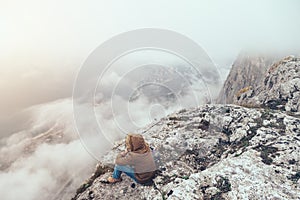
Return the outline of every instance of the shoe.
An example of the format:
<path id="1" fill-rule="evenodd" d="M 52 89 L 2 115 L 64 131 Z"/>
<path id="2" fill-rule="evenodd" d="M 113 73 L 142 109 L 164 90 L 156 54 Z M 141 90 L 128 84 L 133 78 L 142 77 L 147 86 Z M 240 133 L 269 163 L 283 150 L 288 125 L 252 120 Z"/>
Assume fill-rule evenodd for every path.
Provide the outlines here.
<path id="1" fill-rule="evenodd" d="M 117 179 L 113 178 L 114 177 L 110 177 L 107 179 L 108 183 L 114 184 L 113 183 L 121 182 L 123 180 L 121 178 Z"/>

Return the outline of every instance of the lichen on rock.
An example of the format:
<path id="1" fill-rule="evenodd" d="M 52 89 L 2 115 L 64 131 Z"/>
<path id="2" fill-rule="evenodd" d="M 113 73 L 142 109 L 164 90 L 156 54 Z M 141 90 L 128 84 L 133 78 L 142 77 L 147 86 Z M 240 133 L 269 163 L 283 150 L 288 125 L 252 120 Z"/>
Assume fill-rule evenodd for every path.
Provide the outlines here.
<path id="1" fill-rule="evenodd" d="M 157 162 L 157 173 L 151 184 L 145 185 L 137 184 L 123 174 L 123 181 L 113 185 L 102 183 L 112 173 L 109 169 L 113 164 L 115 156 L 125 148 L 121 140 L 111 150 L 104 155 L 95 174 L 78 190 L 74 200 L 106 199 L 166 199 L 170 200 L 189 199 L 223 199 L 227 200 L 242 199 L 299 199 L 300 189 L 300 122 L 299 114 L 300 82 L 300 58 L 288 57 L 271 66 L 269 59 L 257 58 L 254 63 L 247 60 L 248 65 L 254 64 L 256 68 L 263 67 L 264 75 L 260 75 L 258 83 L 255 83 L 255 77 L 246 78 L 243 87 L 252 86 L 241 91 L 241 87 L 230 90 L 229 95 L 233 102 L 240 105 L 205 105 L 195 108 L 186 108 L 163 118 L 137 132 L 142 134 L 159 155 Z M 225 84 L 224 90 L 231 89 L 227 84 L 240 85 L 236 81 L 242 79 L 233 70 Z M 237 72 L 247 72 L 252 73 L 252 69 L 241 69 Z M 233 95 L 240 90 L 238 98 Z M 236 65 L 243 64 L 239 60 Z"/>
<path id="2" fill-rule="evenodd" d="M 144 186 L 137 184 L 134 188 L 130 187 L 133 183 L 130 178 L 123 176 L 123 181 L 114 185 L 104 184 L 100 181 L 109 176 L 111 172 L 105 173 L 96 178 L 91 185 L 74 199 L 91 199 L 88 194 L 92 193 L 93 199 L 204 199 L 258 199 L 262 196 L 268 199 L 297 199 L 300 189 L 296 182 L 299 170 L 300 128 L 300 120 L 296 118 L 277 111 L 267 111 L 263 109 L 252 109 L 231 105 L 205 105 L 200 107 L 186 110 L 175 115 L 180 118 L 182 126 L 178 127 L 167 125 L 173 120 L 178 120 L 171 116 L 167 116 L 154 126 L 150 125 L 139 132 L 147 131 L 143 133 L 150 144 L 157 149 L 161 155 L 161 164 L 158 168 L 156 177 L 152 185 Z M 200 122 L 204 118 L 210 123 L 209 128 L 205 130 L 191 124 Z M 121 149 L 116 148 L 104 156 L 103 161 L 111 160 Z M 243 134 L 236 134 L 243 130 Z M 180 149 L 185 146 L 185 151 Z M 262 123 L 269 120 L 269 123 Z M 223 130 L 225 126 L 227 131 Z"/>

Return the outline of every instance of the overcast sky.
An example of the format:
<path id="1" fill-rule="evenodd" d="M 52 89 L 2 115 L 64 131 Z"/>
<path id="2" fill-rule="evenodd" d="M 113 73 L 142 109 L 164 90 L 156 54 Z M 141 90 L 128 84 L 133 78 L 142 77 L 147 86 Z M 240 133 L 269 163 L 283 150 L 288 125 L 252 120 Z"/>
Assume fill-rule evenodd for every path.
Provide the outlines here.
<path id="1" fill-rule="evenodd" d="M 7 0 L 0 0 L 0 88 L 1 92 L 0 107 L 0 127 L 13 114 L 28 106 L 70 96 L 72 92 L 72 86 L 77 70 L 92 50 L 106 40 L 117 34 L 139 28 L 160 28 L 173 30 L 189 37 L 195 41 L 206 50 L 218 67 L 225 72 L 229 70 L 231 64 L 240 51 L 245 49 L 287 51 L 287 54 L 294 52 L 299 52 L 300 42 L 300 0 L 254 0 L 250 1 L 216 0 L 205 1 L 195 0 L 188 1 L 164 0 L 144 1 L 138 0 L 116 1 L 96 1 L 68 0 L 63 1 L 47 0 L 29 0 L 25 1 Z"/>
<path id="2" fill-rule="evenodd" d="M 150 1 L 142 0 L 92 0 L 0 0 L 0 141 L 0 158 L 13 162 L 9 169 L 0 172 L 0 188 L 1 198 L 9 200 L 20 199 L 57 199 L 55 195 L 59 189 L 67 185 L 74 191 L 91 173 L 88 169 L 92 165 L 91 155 L 86 152 L 88 145 L 83 145 L 77 138 L 73 117 L 72 100 L 68 97 L 72 95 L 73 82 L 81 65 L 93 50 L 110 38 L 121 33 L 141 28 L 158 28 L 171 30 L 183 34 L 198 43 L 214 61 L 224 79 L 236 57 L 241 51 L 266 52 L 274 52 L 284 55 L 300 53 L 300 0 L 201 0 L 154 0 Z M 103 122 L 101 128 L 104 137 L 115 138 L 120 135 L 120 130 L 115 128 L 115 123 L 129 125 L 124 114 L 131 114 L 132 122 L 138 121 L 143 125 L 147 123 L 153 107 L 143 98 L 129 106 L 131 112 L 118 109 L 128 102 L 118 98 L 116 102 L 117 113 L 111 114 L 109 99 L 96 108 L 98 119 Z M 56 134 L 56 128 L 63 129 L 64 138 L 71 140 L 64 144 L 40 144 L 32 154 L 24 156 L 23 151 L 29 138 L 49 130 L 49 134 Z M 84 117 L 81 137 L 85 134 L 99 155 L 105 152 L 110 144 L 103 138 L 89 137 L 96 127 L 90 126 L 94 116 L 85 114 L 92 106 L 80 105 L 80 113 Z M 190 96 L 186 95 L 184 99 L 186 104 L 190 105 Z M 114 77 L 118 81 L 122 77 L 115 76 L 106 81 L 110 84 Z M 163 107 L 158 105 L 157 109 L 164 114 Z M 123 88 L 132 83 L 130 78 L 127 84 L 122 84 Z M 171 112 L 176 106 L 164 111 Z M 123 61 L 119 66 L 126 66 Z M 99 102 L 104 97 L 99 95 Z M 44 103 L 31 108 L 27 107 Z M 84 173 L 78 170 L 84 168 Z"/>

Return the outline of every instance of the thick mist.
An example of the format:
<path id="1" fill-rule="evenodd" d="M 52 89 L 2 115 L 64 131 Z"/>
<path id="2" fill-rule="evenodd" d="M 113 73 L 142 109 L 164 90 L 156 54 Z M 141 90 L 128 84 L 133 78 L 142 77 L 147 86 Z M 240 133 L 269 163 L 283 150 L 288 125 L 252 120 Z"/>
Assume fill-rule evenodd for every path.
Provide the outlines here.
<path id="1" fill-rule="evenodd" d="M 67 0 L 62 2 L 48 1 L 39 2 L 34 0 L 23 2 L 13 0 L 2 2 L 0 8 L 0 92 L 0 193 L 1 199 L 9 200 L 22 199 L 35 200 L 69 199 L 78 187 L 92 172 L 98 158 L 110 148 L 115 140 L 122 139 L 127 132 L 136 130 L 154 121 L 187 105 L 193 106 L 195 95 L 200 101 L 196 103 L 209 103 L 217 96 L 221 86 L 217 84 L 212 88 L 210 94 L 206 95 L 203 81 L 212 81 L 216 78 L 220 82 L 224 81 L 233 62 L 241 51 L 259 54 L 273 54 L 285 56 L 291 54 L 299 55 L 300 50 L 299 1 L 295 0 L 282 1 L 272 0 L 260 1 L 256 0 L 247 2 L 238 0 L 220 1 L 159 1 L 143 2 L 136 0 L 123 2 L 115 1 L 106 2 L 100 1 L 83 2 Z M 72 92 L 77 73 L 86 59 L 95 48 L 116 34 L 145 27 L 152 27 L 172 30 L 187 36 L 199 44 L 212 60 L 219 72 L 218 77 L 208 73 L 203 75 L 206 79 L 192 77 L 190 82 L 175 72 L 188 66 L 173 57 L 153 62 L 160 55 L 137 55 L 127 60 L 120 60 L 111 71 L 108 71 L 95 93 L 95 101 L 86 100 L 78 102 L 81 114 L 85 116 L 87 110 L 95 108 L 95 115 L 103 132 L 95 137 L 90 137 L 94 127 L 89 127 L 90 116 L 86 116 L 79 136 L 74 123 Z M 180 101 L 176 101 L 175 94 L 167 96 L 168 90 L 157 86 L 147 86 L 134 90 L 128 90 L 129 87 L 141 86 L 139 80 L 146 79 L 145 72 L 152 75 L 152 79 L 166 77 L 165 84 L 174 89 L 181 96 Z M 128 77 L 122 72 L 139 66 L 143 66 Z M 86 137 L 90 139 L 87 146 L 81 139 Z M 159 66 L 159 72 L 149 70 Z M 148 58 L 146 63 L 141 57 Z M 110 91 L 115 91 L 112 97 Z"/>
<path id="2" fill-rule="evenodd" d="M 51 199 L 55 197 L 55 194 L 62 190 L 64 185 L 69 182 L 69 188 L 73 188 L 72 192 L 92 171 L 94 161 L 84 149 L 74 130 L 72 115 L 72 105 L 70 100 L 61 100 L 43 105 L 32 107 L 29 110 L 31 114 L 31 127 L 1 140 L 2 146 L 0 150 L 1 167 L 0 176 L 1 195 L 3 199 Z M 63 191 L 67 193 L 65 197 L 70 198 L 70 193 Z"/>

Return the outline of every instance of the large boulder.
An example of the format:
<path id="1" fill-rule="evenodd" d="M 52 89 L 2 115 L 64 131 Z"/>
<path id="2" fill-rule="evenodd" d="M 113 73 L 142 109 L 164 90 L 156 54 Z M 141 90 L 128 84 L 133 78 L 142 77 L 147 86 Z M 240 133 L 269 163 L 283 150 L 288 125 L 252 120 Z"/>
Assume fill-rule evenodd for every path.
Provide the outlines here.
<path id="1" fill-rule="evenodd" d="M 250 86 L 254 88 L 258 87 L 260 85 L 261 81 L 265 76 L 269 67 L 276 61 L 278 56 L 263 54 L 257 54 L 246 52 L 244 52 L 239 54 L 239 55 L 233 64 L 230 71 L 228 76 L 222 88 L 217 101 L 219 103 L 224 103 L 231 104 L 233 103 L 237 93 L 241 90 Z"/>
<path id="2" fill-rule="evenodd" d="M 272 109 L 276 109 L 294 113 L 300 112 L 300 59 L 293 56 L 289 56 L 275 63 L 269 67 L 267 72 L 263 79 L 259 82 L 258 86 L 253 86 L 249 84 L 248 86 L 240 90 L 234 97 L 233 103 L 249 107 L 266 107 Z"/>

